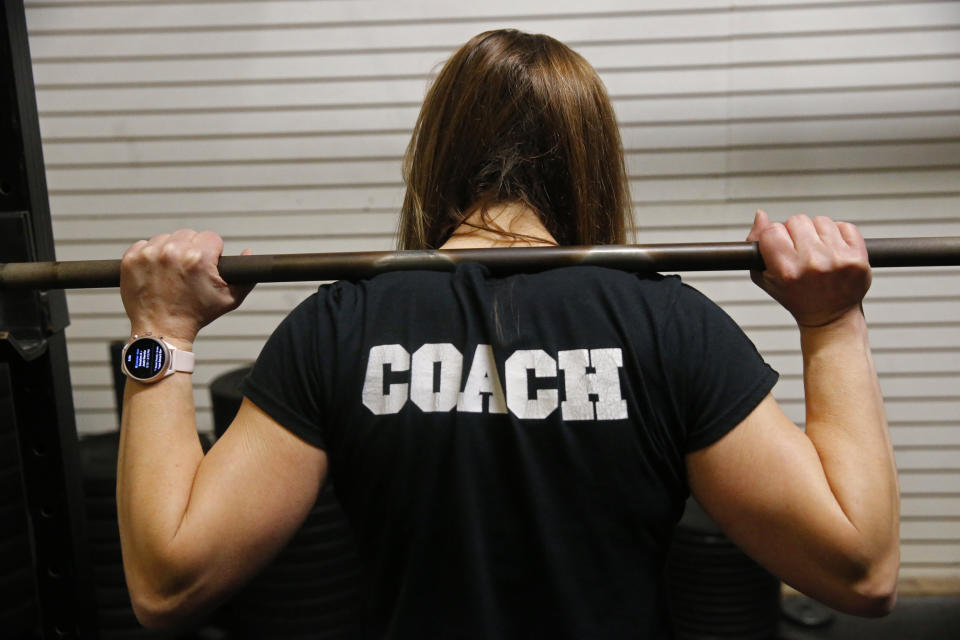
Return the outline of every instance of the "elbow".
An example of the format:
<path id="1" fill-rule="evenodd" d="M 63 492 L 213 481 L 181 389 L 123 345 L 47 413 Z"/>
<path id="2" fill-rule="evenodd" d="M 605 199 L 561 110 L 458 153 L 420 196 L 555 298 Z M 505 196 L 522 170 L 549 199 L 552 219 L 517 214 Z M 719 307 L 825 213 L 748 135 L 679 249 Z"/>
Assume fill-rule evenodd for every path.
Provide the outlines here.
<path id="1" fill-rule="evenodd" d="M 895 587 L 891 589 L 881 589 L 864 591 L 860 591 L 855 594 L 855 601 L 852 606 L 846 608 L 846 612 L 858 616 L 870 618 L 878 618 L 888 616 L 893 610 L 897 600 L 897 592 Z"/>
<path id="2" fill-rule="evenodd" d="M 178 629 L 186 626 L 198 615 L 196 603 L 200 600 L 186 580 L 161 581 L 156 579 L 157 574 L 133 573 L 127 567 L 126 576 L 132 609 L 138 621 L 143 627 L 151 629 Z"/>
<path id="3" fill-rule="evenodd" d="M 161 603 L 160 602 L 134 598 L 131 593 L 131 602 L 133 610 L 137 620 L 144 628 L 156 630 L 165 630 L 174 629 L 179 626 L 179 616 Z"/>
<path id="4" fill-rule="evenodd" d="M 230 594 L 220 580 L 221 573 L 214 570 L 212 564 L 203 560 L 209 559 L 210 553 L 206 550 L 198 550 L 196 546 L 169 545 L 161 550 L 139 554 L 124 548 L 124 572 L 132 609 L 139 623 L 145 628 L 178 630 L 191 628 L 199 622 Z"/>
<path id="5" fill-rule="evenodd" d="M 899 568 L 899 551 L 895 550 L 864 572 L 861 578 L 853 583 L 850 589 L 851 595 L 850 602 L 851 606 L 847 608 L 847 612 L 856 615 L 873 618 L 883 617 L 890 614 L 894 609 L 897 599 L 897 588 Z"/>
<path id="6" fill-rule="evenodd" d="M 154 593 L 146 593 L 142 590 L 135 591 L 131 589 L 130 594 L 133 611 L 139 623 L 144 627 L 150 629 L 164 630 L 175 629 L 185 626 L 191 612 L 183 608 L 183 598 L 167 597 Z"/>
<path id="7" fill-rule="evenodd" d="M 857 609 L 849 612 L 864 617 L 877 618 L 887 616 L 893 611 L 897 600 L 897 571 L 892 571 L 885 575 L 875 576 L 861 582 L 854 587 L 854 591 Z"/>

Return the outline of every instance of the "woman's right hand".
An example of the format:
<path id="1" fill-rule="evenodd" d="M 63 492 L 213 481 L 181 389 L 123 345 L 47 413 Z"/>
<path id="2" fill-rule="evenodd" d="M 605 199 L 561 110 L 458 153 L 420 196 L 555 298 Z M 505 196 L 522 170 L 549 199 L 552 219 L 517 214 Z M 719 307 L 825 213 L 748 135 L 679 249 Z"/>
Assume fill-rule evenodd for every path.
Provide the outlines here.
<path id="1" fill-rule="evenodd" d="M 120 291 L 124 307 L 131 322 L 131 332 L 135 334 L 149 333 L 165 338 L 179 348 L 188 348 L 201 328 L 223 314 L 237 307 L 253 287 L 228 285 L 219 274 L 217 266 L 224 245 L 219 235 L 210 231 L 198 233 L 187 228 L 170 234 L 163 234 L 135 243 L 124 253 L 121 263 Z"/>

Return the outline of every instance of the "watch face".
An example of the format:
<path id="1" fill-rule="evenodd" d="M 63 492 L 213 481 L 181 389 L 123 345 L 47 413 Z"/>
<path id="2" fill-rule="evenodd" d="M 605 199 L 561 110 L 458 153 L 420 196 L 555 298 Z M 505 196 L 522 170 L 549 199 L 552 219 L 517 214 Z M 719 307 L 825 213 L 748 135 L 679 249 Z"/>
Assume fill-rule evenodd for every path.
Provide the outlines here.
<path id="1" fill-rule="evenodd" d="M 153 338 L 139 338 L 127 347 L 124 358 L 125 368 L 130 375 L 139 380 L 149 380 L 155 377 L 167 368 L 167 354 L 161 342 Z"/>

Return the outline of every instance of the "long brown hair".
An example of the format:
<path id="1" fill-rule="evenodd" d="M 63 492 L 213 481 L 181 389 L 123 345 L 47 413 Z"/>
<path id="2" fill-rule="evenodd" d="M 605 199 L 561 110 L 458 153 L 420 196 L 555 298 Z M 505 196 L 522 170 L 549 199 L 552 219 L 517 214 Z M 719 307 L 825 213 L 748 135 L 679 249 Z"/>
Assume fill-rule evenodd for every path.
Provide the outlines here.
<path id="1" fill-rule="evenodd" d="M 403 173 L 407 188 L 401 213 L 398 244 L 401 249 L 429 249 L 439 247 L 468 216 L 479 211 L 482 227 L 490 229 L 486 211 L 497 204 L 522 203 L 537 213 L 546 228 L 561 245 L 624 243 L 627 230 L 633 230 L 631 203 L 618 126 L 606 90 L 593 68 L 578 54 L 550 36 L 498 29 L 477 35 L 459 49 L 444 66 L 426 96 L 404 159 Z"/>

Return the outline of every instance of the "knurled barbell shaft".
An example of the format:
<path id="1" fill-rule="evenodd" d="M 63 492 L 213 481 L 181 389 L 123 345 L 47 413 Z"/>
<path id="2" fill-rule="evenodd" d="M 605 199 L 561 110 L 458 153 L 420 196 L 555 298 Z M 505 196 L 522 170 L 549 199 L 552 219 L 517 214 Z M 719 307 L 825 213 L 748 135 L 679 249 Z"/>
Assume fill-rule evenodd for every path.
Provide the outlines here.
<path id="1" fill-rule="evenodd" d="M 589 265 L 639 272 L 668 271 L 708 271 L 762 269 L 764 265 L 756 243 L 732 242 L 728 243 L 703 243 L 478 249 L 285 254 L 220 257 L 219 268 L 222 277 L 230 284 L 262 282 L 317 281 L 364 278 L 388 271 L 405 270 L 451 270 L 460 262 L 482 263 L 495 275 L 539 271 L 566 266 Z M 0 289 L 55 289 L 117 287 L 120 280 L 120 259 L 52 262 L 0 263 Z M 960 266 L 960 237 L 868 238 L 866 244 L 871 265 L 877 267 Z"/>

